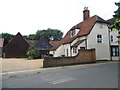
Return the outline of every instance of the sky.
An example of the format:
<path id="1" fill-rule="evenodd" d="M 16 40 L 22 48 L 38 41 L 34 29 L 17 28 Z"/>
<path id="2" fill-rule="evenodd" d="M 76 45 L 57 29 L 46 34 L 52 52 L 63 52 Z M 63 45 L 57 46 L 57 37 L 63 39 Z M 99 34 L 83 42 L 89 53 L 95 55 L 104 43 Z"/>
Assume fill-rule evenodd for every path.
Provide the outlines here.
<path id="1" fill-rule="evenodd" d="M 117 8 L 117 6 L 113 3 L 118 2 L 120 1 L 118 0 L 0 0 L 0 33 L 8 33 L 16 35 L 18 31 L 19 32 L 23 35 L 35 34 L 38 29 L 41 30 L 49 28 L 61 30 L 64 34 L 65 35 L 67 31 L 75 25 L 83 21 L 83 13 L 84 7 L 88 7 L 88 8 L 90 11 L 90 16 L 92 16 L 97 15 L 106 20 L 111 19 L 113 14 L 114 16 L 114 12 Z"/>

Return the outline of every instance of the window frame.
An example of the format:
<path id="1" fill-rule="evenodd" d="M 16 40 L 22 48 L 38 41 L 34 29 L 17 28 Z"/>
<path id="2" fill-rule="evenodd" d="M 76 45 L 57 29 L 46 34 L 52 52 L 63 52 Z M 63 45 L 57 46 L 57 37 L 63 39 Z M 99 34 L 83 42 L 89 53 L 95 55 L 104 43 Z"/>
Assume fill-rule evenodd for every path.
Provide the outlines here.
<path id="1" fill-rule="evenodd" d="M 76 30 L 74 28 L 71 32 L 71 36 L 75 36 L 76 34 Z"/>
<path id="2" fill-rule="evenodd" d="M 77 48 L 75 47 L 73 47 L 73 53 L 77 53 Z"/>
<path id="3" fill-rule="evenodd" d="M 114 36 L 112 35 L 110 35 L 110 41 L 113 42 L 114 42 Z"/>
<path id="4" fill-rule="evenodd" d="M 115 56 L 113 57 L 118 56 L 119 56 L 119 46 L 111 46 L 111 56 Z"/>
<path id="5" fill-rule="evenodd" d="M 103 35 L 99 34 L 97 34 L 97 43 L 103 43 Z"/>

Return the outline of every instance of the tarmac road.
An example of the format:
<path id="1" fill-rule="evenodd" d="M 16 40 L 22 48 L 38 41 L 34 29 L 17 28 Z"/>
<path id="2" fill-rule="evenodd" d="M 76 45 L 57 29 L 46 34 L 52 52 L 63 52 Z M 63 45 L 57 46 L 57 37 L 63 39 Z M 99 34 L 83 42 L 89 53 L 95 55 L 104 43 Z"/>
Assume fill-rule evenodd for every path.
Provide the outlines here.
<path id="1" fill-rule="evenodd" d="M 2 88 L 118 88 L 118 63 L 116 62 L 112 63 L 107 63 L 99 64 L 81 65 L 67 67 L 57 68 L 52 68 L 29 71 L 18 72 L 8 73 L 3 73 L 2 76 Z"/>

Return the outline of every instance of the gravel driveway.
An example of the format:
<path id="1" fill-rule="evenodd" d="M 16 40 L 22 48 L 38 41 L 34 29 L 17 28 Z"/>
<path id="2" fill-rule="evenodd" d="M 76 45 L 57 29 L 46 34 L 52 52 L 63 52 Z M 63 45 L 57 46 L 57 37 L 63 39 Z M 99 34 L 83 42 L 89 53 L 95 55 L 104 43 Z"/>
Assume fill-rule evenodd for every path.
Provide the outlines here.
<path id="1" fill-rule="evenodd" d="M 11 59 L 0 59 L 0 67 L 1 65 L 0 69 L 3 71 L 7 71 L 11 70 L 9 71 L 16 70 L 29 69 L 36 69 L 37 67 L 37 69 L 43 66 L 43 59 L 39 59 L 29 60 L 25 58 L 21 59 L 13 58 L 9 58 Z"/>

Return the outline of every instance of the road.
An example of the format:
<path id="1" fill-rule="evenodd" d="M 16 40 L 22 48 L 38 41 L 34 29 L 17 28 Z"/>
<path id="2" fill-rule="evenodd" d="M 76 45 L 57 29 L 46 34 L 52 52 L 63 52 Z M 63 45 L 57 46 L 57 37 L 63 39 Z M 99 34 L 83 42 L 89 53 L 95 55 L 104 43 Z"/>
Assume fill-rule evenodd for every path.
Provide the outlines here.
<path id="1" fill-rule="evenodd" d="M 20 72 L 4 74 L 2 76 L 2 88 L 118 88 L 118 63 L 107 63 L 103 64 L 93 64 L 80 66 L 79 64 L 78 66 L 66 67 L 50 69 L 39 70 L 26 72 Z"/>

